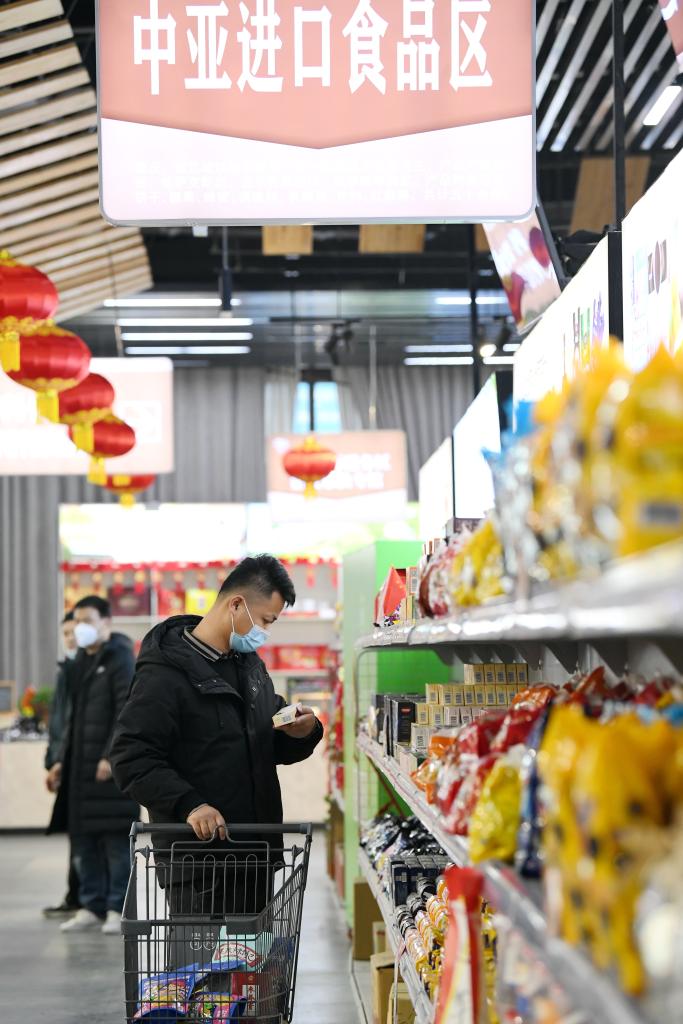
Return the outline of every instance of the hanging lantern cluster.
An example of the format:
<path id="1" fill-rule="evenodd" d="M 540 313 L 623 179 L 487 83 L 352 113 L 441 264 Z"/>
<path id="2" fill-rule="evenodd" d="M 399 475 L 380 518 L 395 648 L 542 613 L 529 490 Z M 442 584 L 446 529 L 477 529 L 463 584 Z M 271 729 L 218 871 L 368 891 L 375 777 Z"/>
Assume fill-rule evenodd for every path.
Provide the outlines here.
<path id="1" fill-rule="evenodd" d="M 314 436 L 308 436 L 302 444 L 289 450 L 283 457 L 283 467 L 288 475 L 305 483 L 304 497 L 311 498 L 316 496 L 315 484 L 329 475 L 335 469 L 337 456 L 335 452 L 328 448 L 322 447 Z"/>
<path id="2" fill-rule="evenodd" d="M 59 301 L 57 290 L 48 277 L 35 268 L 19 264 L 4 249 L 0 254 L 0 366 L 13 381 L 36 392 L 39 418 L 69 426 L 69 436 L 77 448 L 92 455 L 88 477 L 90 482 L 106 487 L 108 479 L 103 459 L 119 457 L 129 452 L 135 445 L 135 431 L 112 413 L 116 392 L 111 383 L 99 374 L 89 373 L 91 353 L 87 344 L 74 334 L 55 325 L 50 318 L 55 314 Z M 128 477 L 124 479 L 149 481 L 139 488 L 131 483 L 128 494 L 138 493 L 152 483 L 154 478 Z"/>

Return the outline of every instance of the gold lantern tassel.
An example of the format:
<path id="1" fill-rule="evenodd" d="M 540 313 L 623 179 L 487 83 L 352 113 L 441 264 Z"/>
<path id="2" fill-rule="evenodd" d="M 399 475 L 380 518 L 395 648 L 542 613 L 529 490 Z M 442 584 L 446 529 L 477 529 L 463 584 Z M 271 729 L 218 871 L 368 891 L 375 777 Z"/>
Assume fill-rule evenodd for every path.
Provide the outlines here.
<path id="1" fill-rule="evenodd" d="M 126 508 L 130 508 L 134 507 L 136 503 L 134 495 L 130 493 L 125 493 L 120 496 L 120 505 Z"/>
<path id="2" fill-rule="evenodd" d="M 45 419 L 56 424 L 59 420 L 59 396 L 57 392 L 53 390 L 49 390 L 44 392 L 39 393 L 37 397 L 38 420 Z"/>
<path id="3" fill-rule="evenodd" d="M 314 482 L 309 480 L 305 482 L 304 499 L 311 499 L 316 497 L 316 492 Z"/>
<path id="4" fill-rule="evenodd" d="M 95 485 L 102 486 L 106 485 L 107 477 L 105 462 L 103 458 L 99 457 L 93 457 L 90 462 L 87 478 L 90 483 Z"/>
<path id="5" fill-rule="evenodd" d="M 73 443 L 81 450 L 87 452 L 92 453 L 94 449 L 94 426 L 91 424 L 78 423 L 73 426 L 72 433 Z"/>
<path id="6" fill-rule="evenodd" d="M 21 363 L 20 336 L 19 332 L 11 327 L 5 322 L 0 329 L 0 362 L 3 370 L 7 373 L 20 371 Z"/>

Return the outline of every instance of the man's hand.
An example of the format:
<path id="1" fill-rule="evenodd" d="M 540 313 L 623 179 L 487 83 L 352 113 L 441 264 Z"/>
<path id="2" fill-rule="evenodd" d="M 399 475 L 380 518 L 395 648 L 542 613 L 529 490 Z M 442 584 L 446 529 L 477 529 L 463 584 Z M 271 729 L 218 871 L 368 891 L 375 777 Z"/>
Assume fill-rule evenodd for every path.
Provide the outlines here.
<path id="1" fill-rule="evenodd" d="M 278 730 L 293 738 L 300 739 L 305 739 L 313 732 L 316 726 L 316 718 L 313 709 L 299 704 L 297 712 L 297 716 L 296 721 L 288 725 L 283 726 Z"/>
<path id="2" fill-rule="evenodd" d="M 95 777 L 97 782 L 103 783 L 109 781 L 112 777 L 112 771 L 110 762 L 106 759 L 101 759 L 98 763 Z"/>
<path id="3" fill-rule="evenodd" d="M 225 820 L 219 811 L 207 804 L 203 804 L 192 812 L 187 818 L 187 822 L 193 829 L 198 839 L 203 840 L 210 840 L 216 832 L 221 839 L 226 839 Z"/>
<path id="4" fill-rule="evenodd" d="M 46 782 L 46 787 L 50 793 L 54 794 L 58 792 L 62 779 L 62 763 L 56 763 L 47 771 Z"/>

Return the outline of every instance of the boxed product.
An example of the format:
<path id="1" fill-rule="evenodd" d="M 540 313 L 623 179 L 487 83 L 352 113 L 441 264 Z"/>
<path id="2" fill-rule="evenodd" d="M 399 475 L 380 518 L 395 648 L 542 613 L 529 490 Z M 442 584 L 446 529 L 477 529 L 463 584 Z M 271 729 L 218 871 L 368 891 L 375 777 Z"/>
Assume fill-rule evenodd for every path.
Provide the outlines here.
<path id="1" fill-rule="evenodd" d="M 157 609 L 159 617 L 164 618 L 182 614 L 185 612 L 185 594 L 184 590 L 180 591 L 167 589 L 162 587 L 157 587 Z"/>
<path id="2" fill-rule="evenodd" d="M 415 723 L 418 700 L 415 696 L 398 697 L 391 695 L 389 701 L 391 711 L 390 722 L 390 736 L 391 748 L 387 752 L 392 755 L 397 744 L 409 745 L 411 740 L 411 726 Z"/>
<path id="3" fill-rule="evenodd" d="M 495 685 L 496 681 L 496 666 L 492 663 L 483 666 L 484 672 L 484 682 L 488 685 L 492 684 Z"/>
<path id="4" fill-rule="evenodd" d="M 484 707 L 486 703 L 486 688 L 484 683 L 480 683 L 473 686 L 474 694 L 474 705 L 478 707 Z"/>
<path id="5" fill-rule="evenodd" d="M 429 705 L 423 702 L 418 704 L 416 710 L 416 723 L 421 726 L 429 726 L 430 720 Z"/>
<path id="6" fill-rule="evenodd" d="M 344 844 L 342 842 L 336 844 L 334 852 L 334 877 L 335 885 L 339 899 L 343 901 L 345 898 L 345 863 Z"/>
<path id="7" fill-rule="evenodd" d="M 373 1017 L 373 1024 L 385 1024 L 387 1015 L 391 990 L 394 980 L 394 974 L 395 962 L 393 953 L 387 952 L 381 952 L 372 955 L 370 959 L 372 991 Z"/>
<path id="8" fill-rule="evenodd" d="M 373 955 L 384 953 L 388 951 L 387 940 L 387 934 L 386 925 L 384 921 L 373 923 Z"/>
<path id="9" fill-rule="evenodd" d="M 358 879 L 353 882 L 353 919 L 354 923 L 352 947 L 353 959 L 358 960 L 369 960 L 372 954 L 373 928 L 374 923 L 382 920 L 382 916 L 369 885 L 364 880 Z"/>
<path id="10" fill-rule="evenodd" d="M 484 703 L 486 707 L 493 707 L 497 706 L 497 698 L 495 681 L 490 683 L 486 683 L 484 689 Z"/>
<path id="11" fill-rule="evenodd" d="M 449 727 L 459 727 L 461 723 L 461 707 L 457 706 L 444 708 L 444 726 Z"/>
<path id="12" fill-rule="evenodd" d="M 451 706 L 454 702 L 454 687 L 451 685 L 444 684 L 440 686 L 441 698 L 440 702 L 445 706 Z"/>
<path id="13" fill-rule="evenodd" d="M 452 688 L 453 692 L 453 707 L 460 707 L 464 705 L 465 684 L 454 684 Z"/>
<path id="14" fill-rule="evenodd" d="M 117 585 L 109 589 L 109 598 L 112 616 L 119 617 L 127 617 L 148 616 L 151 612 L 151 589 L 147 586 L 127 585 Z"/>
<path id="15" fill-rule="evenodd" d="M 186 614 L 204 615 L 208 612 L 215 602 L 219 592 L 215 590 L 195 588 L 191 588 L 185 591 L 185 610 Z"/>
<path id="16" fill-rule="evenodd" d="M 299 709 L 299 705 L 290 705 L 283 708 L 272 717 L 273 724 L 275 728 L 280 728 L 291 724 L 296 720 Z"/>
<path id="17" fill-rule="evenodd" d="M 507 702 L 510 706 L 519 692 L 517 683 L 507 683 L 506 686 L 507 698 Z"/>
<path id="18" fill-rule="evenodd" d="M 418 769 L 418 760 L 417 755 L 413 753 L 408 745 L 400 744 L 395 744 L 394 749 L 394 756 L 402 771 L 409 775 Z"/>
<path id="19" fill-rule="evenodd" d="M 270 645 L 259 648 L 259 656 L 268 670 L 275 670 L 278 668 L 277 653 L 277 647 Z"/>
<path id="20" fill-rule="evenodd" d="M 509 685 L 516 685 L 517 681 L 517 664 L 507 664 L 506 667 L 506 683 Z"/>
<path id="21" fill-rule="evenodd" d="M 427 752 L 428 745 L 431 731 L 429 727 L 413 723 L 411 727 L 411 738 L 410 742 L 411 750 L 415 752 L 423 753 Z"/>
<path id="22" fill-rule="evenodd" d="M 460 711 L 460 722 L 462 726 L 469 724 L 473 721 L 473 709 L 470 707 L 463 707 Z"/>
<path id="23" fill-rule="evenodd" d="M 281 645 L 278 649 L 278 667 L 283 670 L 318 669 L 325 665 L 327 647 L 323 645 Z"/>
<path id="24" fill-rule="evenodd" d="M 430 725 L 433 729 L 438 729 L 444 726 L 444 707 L 441 705 L 429 705 Z"/>
<path id="25" fill-rule="evenodd" d="M 504 683 L 500 685 L 496 685 L 496 702 L 499 707 L 506 707 L 508 703 L 507 684 Z"/>
<path id="26" fill-rule="evenodd" d="M 495 667 L 495 679 L 497 687 L 498 686 L 507 684 L 507 668 L 505 664 L 501 663 L 496 663 L 494 667 Z"/>
<path id="27" fill-rule="evenodd" d="M 464 694 L 464 706 L 469 707 L 473 707 L 475 702 L 475 690 L 474 686 L 465 687 Z"/>
<path id="28" fill-rule="evenodd" d="M 485 682 L 485 672 L 486 666 L 480 663 L 473 664 L 473 677 L 472 681 L 474 685 L 480 684 Z"/>
<path id="29" fill-rule="evenodd" d="M 442 703 L 441 698 L 441 688 L 439 684 L 427 684 L 425 689 L 426 695 L 426 700 L 428 704 L 438 704 Z"/>
<path id="30" fill-rule="evenodd" d="M 526 687 L 528 684 L 528 665 L 525 663 L 520 663 L 516 665 L 516 669 L 517 683 L 522 685 Z"/>
<path id="31" fill-rule="evenodd" d="M 414 1024 L 415 1018 L 415 1012 L 407 988 L 402 982 L 397 985 L 392 984 L 386 1020 L 386 1024 Z"/>

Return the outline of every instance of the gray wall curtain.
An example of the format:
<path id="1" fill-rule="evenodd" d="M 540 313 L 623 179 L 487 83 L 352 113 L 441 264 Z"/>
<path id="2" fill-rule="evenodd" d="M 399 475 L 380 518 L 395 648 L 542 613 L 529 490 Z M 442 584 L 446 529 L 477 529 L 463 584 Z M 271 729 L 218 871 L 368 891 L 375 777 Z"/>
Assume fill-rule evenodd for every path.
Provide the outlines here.
<path id="1" fill-rule="evenodd" d="M 266 379 L 265 392 L 265 433 L 266 437 L 282 434 L 292 434 L 294 410 L 299 375 L 297 371 L 293 369 L 268 370 Z"/>
<path id="2" fill-rule="evenodd" d="M 0 679 L 15 679 L 21 688 L 30 683 L 52 686 L 57 655 L 56 628 L 60 613 L 57 566 L 59 561 L 58 512 L 60 503 L 86 503 L 118 500 L 80 477 L 0 477 Z M 175 472 L 161 477 L 146 496 L 150 500 L 170 502 L 264 502 L 266 493 L 264 409 L 265 373 L 259 369 L 177 370 L 174 377 L 175 428 Z"/>
<path id="3" fill-rule="evenodd" d="M 419 469 L 433 452 L 451 432 L 472 401 L 472 382 L 470 369 L 457 367 L 422 367 L 387 366 L 379 368 L 377 392 L 377 429 L 405 429 L 407 436 L 409 493 L 410 500 L 417 500 Z M 334 372 L 339 389 L 343 429 L 369 429 L 369 392 L 368 373 L 366 367 L 338 367 Z"/>

